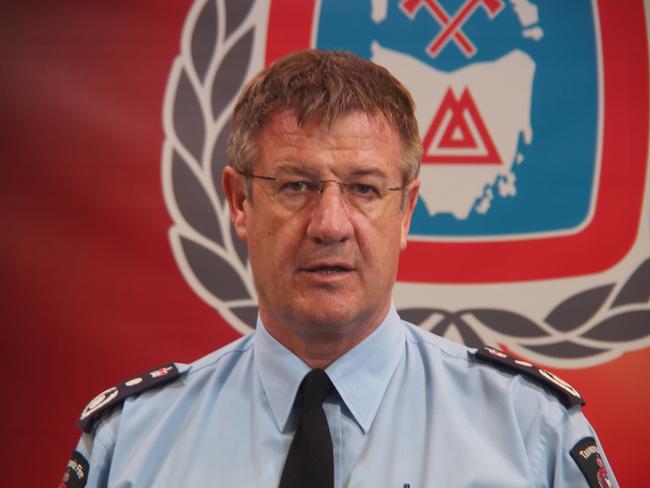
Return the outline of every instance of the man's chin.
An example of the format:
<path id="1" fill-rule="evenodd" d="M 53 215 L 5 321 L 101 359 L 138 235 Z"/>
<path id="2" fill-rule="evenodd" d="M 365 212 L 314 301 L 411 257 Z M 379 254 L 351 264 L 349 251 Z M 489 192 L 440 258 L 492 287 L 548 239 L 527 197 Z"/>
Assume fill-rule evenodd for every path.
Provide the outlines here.
<path id="1" fill-rule="evenodd" d="M 301 305 L 298 315 L 302 326 L 311 331 L 327 334 L 352 333 L 350 329 L 358 328 L 363 329 L 373 326 L 373 315 L 378 310 L 359 306 L 349 292 L 334 295 L 317 296 Z"/>

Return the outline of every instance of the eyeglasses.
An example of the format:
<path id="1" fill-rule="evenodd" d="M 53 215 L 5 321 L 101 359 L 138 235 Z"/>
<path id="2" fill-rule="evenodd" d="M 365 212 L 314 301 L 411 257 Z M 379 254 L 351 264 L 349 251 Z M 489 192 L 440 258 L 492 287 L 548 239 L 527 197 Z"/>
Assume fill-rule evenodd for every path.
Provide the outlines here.
<path id="1" fill-rule="evenodd" d="M 285 173 L 274 176 L 265 176 L 236 170 L 245 177 L 256 179 L 266 185 L 267 193 L 271 199 L 284 209 L 291 212 L 298 212 L 316 200 L 324 191 L 327 183 L 334 183 L 338 185 L 344 199 L 349 206 L 368 215 L 375 215 L 381 211 L 391 193 L 401 191 L 405 186 L 390 186 L 381 176 L 373 174 L 353 176 L 344 180 L 336 179 L 317 179 L 289 173 Z"/>

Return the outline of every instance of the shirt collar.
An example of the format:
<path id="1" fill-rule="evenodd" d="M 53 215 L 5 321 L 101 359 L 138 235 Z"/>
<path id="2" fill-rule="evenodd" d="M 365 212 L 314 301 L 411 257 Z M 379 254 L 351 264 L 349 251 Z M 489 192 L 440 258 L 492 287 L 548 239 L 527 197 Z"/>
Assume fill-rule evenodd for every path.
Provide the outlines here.
<path id="1" fill-rule="evenodd" d="M 390 380 L 404 352 L 405 331 L 393 304 L 384 321 L 366 338 L 328 367 L 326 371 L 344 403 L 365 434 L 368 432 Z M 258 374 L 278 427 L 281 431 L 285 430 L 300 383 L 310 369 L 303 361 L 271 336 L 258 316 L 255 340 L 255 361 Z"/>
<path id="2" fill-rule="evenodd" d="M 267 399 L 279 430 L 284 432 L 300 384 L 303 378 L 311 369 L 298 357 L 269 334 L 258 315 L 254 340 L 254 351 L 255 365 Z"/>

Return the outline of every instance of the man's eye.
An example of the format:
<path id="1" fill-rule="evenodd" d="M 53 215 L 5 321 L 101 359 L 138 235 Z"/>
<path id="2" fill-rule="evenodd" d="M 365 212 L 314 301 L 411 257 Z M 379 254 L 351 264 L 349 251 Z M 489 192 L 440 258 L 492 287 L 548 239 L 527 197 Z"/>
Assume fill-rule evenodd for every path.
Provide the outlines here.
<path id="1" fill-rule="evenodd" d="M 379 196 L 379 190 L 374 186 L 369 184 L 361 183 L 351 183 L 348 189 L 356 195 L 368 197 L 372 197 Z"/>
<path id="2" fill-rule="evenodd" d="M 302 192 L 307 190 L 308 186 L 307 182 L 300 180 L 290 181 L 284 182 L 281 186 L 281 191 L 298 192 Z"/>

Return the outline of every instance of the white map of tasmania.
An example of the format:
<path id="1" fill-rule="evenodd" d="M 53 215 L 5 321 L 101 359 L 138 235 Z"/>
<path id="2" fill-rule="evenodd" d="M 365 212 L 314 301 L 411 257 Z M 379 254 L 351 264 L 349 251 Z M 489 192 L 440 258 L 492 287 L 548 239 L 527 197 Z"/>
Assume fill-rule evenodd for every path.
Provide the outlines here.
<path id="1" fill-rule="evenodd" d="M 533 59 L 521 50 L 514 49 L 495 61 L 472 63 L 453 72 L 443 72 L 407 54 L 386 48 L 375 41 L 372 46 L 372 60 L 395 73 L 416 99 L 416 115 L 423 140 L 447 96 L 456 101 L 470 99 L 476 110 L 477 119 L 467 110 L 461 111 L 466 133 L 452 127 L 446 145 L 443 139 L 444 129 L 450 127 L 451 113 L 444 113 L 441 123 L 425 153 L 420 175 L 422 184 L 421 197 L 430 216 L 446 212 L 461 220 L 467 219 L 471 212 L 486 213 L 490 207 L 494 188 L 502 198 L 516 195 L 516 181 L 512 166 L 522 163 L 523 157 L 517 150 L 521 138 L 526 145 L 532 142 L 533 133 L 530 114 L 535 66 Z M 536 7 L 524 0 L 510 2 L 523 28 L 522 35 L 538 41 L 543 35 L 542 29 L 534 25 L 537 21 Z M 381 17 L 375 10 L 374 19 Z M 462 142 L 472 141 L 471 146 Z"/>

